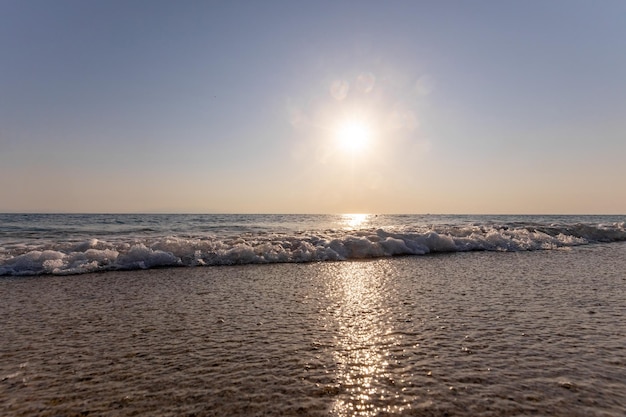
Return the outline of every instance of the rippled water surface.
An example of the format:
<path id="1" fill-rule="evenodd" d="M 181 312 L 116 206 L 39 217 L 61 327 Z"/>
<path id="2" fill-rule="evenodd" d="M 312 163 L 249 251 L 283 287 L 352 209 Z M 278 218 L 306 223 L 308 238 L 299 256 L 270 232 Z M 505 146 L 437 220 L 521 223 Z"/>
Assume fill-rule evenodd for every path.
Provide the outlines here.
<path id="1" fill-rule="evenodd" d="M 626 244 L 614 243 L 538 252 L 473 252 L 359 261 L 163 269 L 68 276 L 1 278 L 0 414 L 10 416 L 139 415 L 162 416 L 247 416 L 270 415 L 353 416 L 502 416 L 525 415 L 577 416 L 620 416 L 626 414 Z"/>

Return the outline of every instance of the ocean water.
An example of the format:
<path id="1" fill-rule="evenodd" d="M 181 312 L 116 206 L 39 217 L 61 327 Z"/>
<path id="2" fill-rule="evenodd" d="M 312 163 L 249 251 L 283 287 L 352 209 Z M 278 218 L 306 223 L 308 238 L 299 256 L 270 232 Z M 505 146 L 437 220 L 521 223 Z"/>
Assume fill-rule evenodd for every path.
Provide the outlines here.
<path id="1" fill-rule="evenodd" d="M 626 415 L 626 246 L 623 216 L 215 216 L 2 215 L 0 283 L 0 416 L 325 416 L 348 417 L 401 416 L 525 416 L 602 417 Z"/>
<path id="2" fill-rule="evenodd" d="M 0 416 L 325 416 L 348 417 L 399 416 L 514 416 L 610 417 L 626 416 L 626 242 L 576 246 L 561 250 L 502 252 L 456 252 L 426 256 L 387 257 L 339 262 L 284 263 L 196 268 L 166 268 L 65 276 L 9 277 L 0 278 Z"/>
<path id="3" fill-rule="evenodd" d="M 626 240 L 625 216 L 490 216 L 430 215 L 185 215 L 0 214 L 0 275 L 77 274 L 100 271 L 146 269 L 158 267 L 335 261 L 408 255 L 422 255 L 444 252 L 491 251 L 504 252 L 562 249 L 575 246 Z"/>

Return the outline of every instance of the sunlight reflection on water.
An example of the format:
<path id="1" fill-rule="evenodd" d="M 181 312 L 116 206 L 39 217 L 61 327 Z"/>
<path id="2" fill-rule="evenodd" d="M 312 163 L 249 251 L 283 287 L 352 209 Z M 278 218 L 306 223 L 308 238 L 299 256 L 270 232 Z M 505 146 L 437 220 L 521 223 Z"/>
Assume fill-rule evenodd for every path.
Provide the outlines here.
<path id="1" fill-rule="evenodd" d="M 377 263 L 353 263 L 337 265 L 335 279 L 329 283 L 328 296 L 333 299 L 337 309 L 334 315 L 339 330 L 339 334 L 334 354 L 337 365 L 337 378 L 346 393 L 335 400 L 332 410 L 333 414 L 340 416 L 373 416 L 384 412 L 391 413 L 400 412 L 409 406 L 402 395 L 402 387 L 394 379 L 389 369 L 390 346 L 397 344 L 390 323 L 385 319 L 389 311 L 389 303 L 388 294 L 384 291 L 385 275 Z"/>
<path id="2" fill-rule="evenodd" d="M 360 214 L 355 213 L 351 214 L 341 214 L 341 223 L 345 225 L 344 228 L 350 229 L 354 229 L 359 228 L 365 226 L 372 216 L 371 214 Z"/>
<path id="3" fill-rule="evenodd" d="M 361 261 L 236 266 L 213 268 L 177 268 L 71 276 L 10 278 L 0 280 L 3 318 L 0 345 L 0 416 L 148 415 L 158 417 L 186 415 L 219 416 L 469 416 L 494 417 L 529 415 L 591 417 L 626 415 L 626 336 L 623 317 L 626 310 L 626 241 L 622 243 L 575 247 L 570 251 L 540 251 L 509 254 L 485 252 Z"/>

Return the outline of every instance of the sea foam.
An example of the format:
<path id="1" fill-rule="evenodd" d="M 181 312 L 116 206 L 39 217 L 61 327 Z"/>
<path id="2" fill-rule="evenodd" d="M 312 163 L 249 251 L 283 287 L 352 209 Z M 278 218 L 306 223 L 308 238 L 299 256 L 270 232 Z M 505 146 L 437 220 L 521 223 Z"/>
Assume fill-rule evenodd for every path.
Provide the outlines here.
<path id="1" fill-rule="evenodd" d="M 596 243 L 622 241 L 626 240 L 624 222 L 611 224 L 540 225 L 536 224 L 494 225 L 437 226 L 389 231 L 382 228 L 362 230 L 333 230 L 291 233 L 249 233 L 228 237 L 205 236 L 125 237 L 107 240 L 93 238 L 71 243 L 61 241 L 14 246 L 10 252 L 4 250 L 0 259 L 0 275 L 78 274 L 97 271 L 146 269 L 158 267 L 235 265 L 246 264 L 335 261 L 448 252 L 487 251 L 515 252 L 522 251 L 549 250 Z"/>

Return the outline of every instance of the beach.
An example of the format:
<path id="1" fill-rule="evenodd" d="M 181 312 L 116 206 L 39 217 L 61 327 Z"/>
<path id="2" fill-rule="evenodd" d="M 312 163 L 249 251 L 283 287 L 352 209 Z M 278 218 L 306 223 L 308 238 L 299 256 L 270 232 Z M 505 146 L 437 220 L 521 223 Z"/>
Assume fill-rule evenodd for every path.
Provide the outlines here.
<path id="1" fill-rule="evenodd" d="M 148 415 L 155 416 L 258 416 L 262 415 L 361 416 L 395 415 L 432 416 L 506 416 L 510 415 L 613 416 L 626 414 L 626 254 L 626 243 L 618 242 L 545 251 L 499 252 L 463 252 L 337 262 L 169 268 L 62 276 L 4 277 L 0 279 L 2 334 L 0 341 L 0 414 L 8 416 Z"/>
<path id="2" fill-rule="evenodd" d="M 223 1 L 0 0 L 0 417 L 626 417 L 626 52 L 626 1 L 335 1 L 331 2 Z"/>

